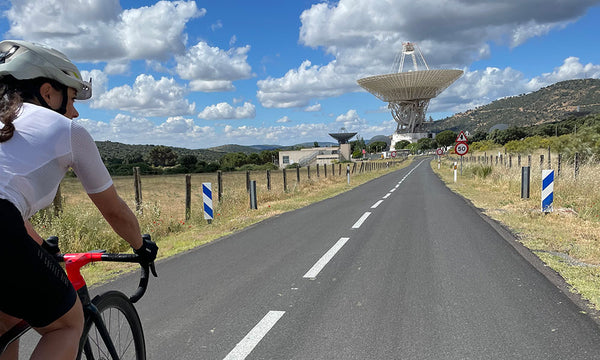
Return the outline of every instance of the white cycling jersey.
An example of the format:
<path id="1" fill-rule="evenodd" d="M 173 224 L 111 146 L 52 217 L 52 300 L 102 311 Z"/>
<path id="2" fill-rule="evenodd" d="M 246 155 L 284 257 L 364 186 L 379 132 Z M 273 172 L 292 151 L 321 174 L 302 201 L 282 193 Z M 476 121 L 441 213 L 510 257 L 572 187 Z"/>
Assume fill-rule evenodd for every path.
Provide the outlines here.
<path id="1" fill-rule="evenodd" d="M 84 128 L 67 118 L 49 109 L 25 102 L 18 117 L 14 120 L 15 132 L 11 139 L 0 144 L 0 198 L 11 201 L 20 211 L 24 219 L 28 219 L 35 213 L 51 204 L 62 179 L 69 168 L 73 169 L 88 194 L 103 192 L 112 185 L 112 180 L 102 161 L 94 141 Z"/>

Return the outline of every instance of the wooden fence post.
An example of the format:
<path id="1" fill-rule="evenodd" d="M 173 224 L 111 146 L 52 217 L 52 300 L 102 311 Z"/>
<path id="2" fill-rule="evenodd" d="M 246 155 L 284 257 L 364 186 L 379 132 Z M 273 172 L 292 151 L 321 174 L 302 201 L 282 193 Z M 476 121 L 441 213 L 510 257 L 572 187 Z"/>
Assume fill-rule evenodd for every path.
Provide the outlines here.
<path id="1" fill-rule="evenodd" d="M 136 206 L 136 211 L 140 213 L 142 213 L 143 212 L 142 207 L 142 192 L 140 174 L 140 168 L 135 166 L 133 170 L 134 176 L 135 200 Z"/>
<path id="2" fill-rule="evenodd" d="M 320 176 L 320 172 L 319 165 L 317 162 L 316 168 L 317 178 L 321 177 Z"/>
<path id="3" fill-rule="evenodd" d="M 185 206 L 185 217 L 186 221 L 190 219 L 191 215 L 191 174 L 186 174 L 186 185 Z"/>
<path id="4" fill-rule="evenodd" d="M 579 172 L 579 153 L 575 153 L 574 164 L 574 178 L 577 179 Z"/>
<path id="5" fill-rule="evenodd" d="M 217 176 L 218 198 L 218 202 L 221 202 L 222 198 L 223 191 L 222 176 L 222 171 L 220 170 L 217 171 Z"/>
<path id="6" fill-rule="evenodd" d="M 54 215 L 55 217 L 59 217 L 63 210 L 62 203 L 61 187 L 59 183 L 56 194 L 53 201 Z"/>
<path id="7" fill-rule="evenodd" d="M 270 191 L 271 189 L 271 174 L 270 170 L 268 170 L 266 171 L 267 181 L 267 190 Z"/>
<path id="8" fill-rule="evenodd" d="M 562 154 L 559 153 L 558 155 L 557 162 L 558 160 L 557 167 L 557 178 L 559 177 L 561 173 L 562 161 Z"/>
<path id="9" fill-rule="evenodd" d="M 310 175 L 310 165 L 307 165 L 307 177 L 310 181 L 311 176 Z"/>
<path id="10" fill-rule="evenodd" d="M 283 168 L 283 184 L 284 192 L 287 192 L 287 181 L 286 170 L 287 169 Z"/>
<path id="11" fill-rule="evenodd" d="M 250 192 L 250 172 L 248 169 L 246 172 L 246 184 L 247 192 Z"/>
<path id="12" fill-rule="evenodd" d="M 300 182 L 300 167 L 298 166 L 296 166 L 296 178 L 298 185 Z"/>

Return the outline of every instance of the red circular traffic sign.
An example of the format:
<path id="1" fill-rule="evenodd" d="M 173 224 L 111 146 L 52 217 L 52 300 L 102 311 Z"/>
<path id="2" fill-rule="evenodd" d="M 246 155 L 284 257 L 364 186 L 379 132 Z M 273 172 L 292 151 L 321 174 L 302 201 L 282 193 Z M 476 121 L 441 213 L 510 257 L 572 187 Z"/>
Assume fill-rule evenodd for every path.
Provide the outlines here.
<path id="1" fill-rule="evenodd" d="M 397 154 L 396 151 L 392 151 L 391 153 L 391 157 L 394 158 L 395 158 Z"/>
<path id="2" fill-rule="evenodd" d="M 454 149 L 456 154 L 462 156 L 468 153 L 469 148 L 467 143 L 462 143 L 462 142 L 456 144 Z"/>
<path id="3" fill-rule="evenodd" d="M 441 156 L 442 154 L 443 156 L 443 150 L 440 148 L 439 147 L 436 151 L 436 154 Z"/>

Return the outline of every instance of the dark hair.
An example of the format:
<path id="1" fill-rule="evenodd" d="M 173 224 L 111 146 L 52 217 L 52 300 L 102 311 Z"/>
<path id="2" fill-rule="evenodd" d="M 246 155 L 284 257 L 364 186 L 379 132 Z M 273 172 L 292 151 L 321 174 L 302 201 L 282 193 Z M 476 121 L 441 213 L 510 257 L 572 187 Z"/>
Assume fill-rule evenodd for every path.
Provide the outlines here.
<path id="1" fill-rule="evenodd" d="M 15 130 L 13 122 L 17 117 L 22 106 L 23 102 L 29 102 L 36 103 L 36 99 L 41 105 L 56 111 L 49 106 L 40 95 L 39 90 L 44 83 L 50 83 L 54 89 L 63 91 L 63 103 L 61 109 L 63 115 L 66 104 L 66 87 L 55 80 L 41 77 L 32 79 L 23 80 L 19 80 L 10 75 L 0 78 L 0 120 L 4 125 L 0 132 L 0 143 L 8 140 L 12 137 Z"/>
<path id="2" fill-rule="evenodd" d="M 12 138 L 15 130 L 13 122 L 17 117 L 23 103 L 23 99 L 20 92 L 17 87 L 13 86 L 12 81 L 5 77 L 0 80 L 0 121 L 4 124 L 0 132 L 0 143 L 7 141 Z"/>

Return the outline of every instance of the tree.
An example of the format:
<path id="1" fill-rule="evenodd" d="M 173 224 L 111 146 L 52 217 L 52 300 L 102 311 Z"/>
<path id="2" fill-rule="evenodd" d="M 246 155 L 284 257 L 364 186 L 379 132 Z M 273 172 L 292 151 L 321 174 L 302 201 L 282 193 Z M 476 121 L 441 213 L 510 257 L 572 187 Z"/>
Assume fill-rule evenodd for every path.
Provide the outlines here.
<path id="1" fill-rule="evenodd" d="M 317 148 L 319 147 L 319 144 L 316 140 L 314 143 L 314 147 Z"/>
<path id="2" fill-rule="evenodd" d="M 438 144 L 435 139 L 427 138 L 422 138 L 418 140 L 417 145 L 417 149 L 420 150 L 424 151 L 432 149 L 437 148 Z"/>
<path id="3" fill-rule="evenodd" d="M 385 151 L 387 148 L 387 143 L 383 141 L 377 141 L 370 143 L 368 146 L 368 151 L 371 153 L 375 153 L 381 151 Z"/>
<path id="4" fill-rule="evenodd" d="M 239 152 L 237 153 L 228 153 L 223 156 L 220 160 L 221 167 L 225 170 L 233 170 L 236 168 L 248 163 L 248 156 L 243 153 Z"/>
<path id="5" fill-rule="evenodd" d="M 357 151 L 357 150 L 361 152 L 362 154 L 362 150 L 367 148 L 363 138 L 357 136 L 357 140 L 350 142 L 351 144 L 351 149 L 353 153 Z"/>
<path id="6" fill-rule="evenodd" d="M 487 132 L 486 132 L 482 130 L 477 130 L 474 134 L 470 136 L 469 142 L 472 143 L 480 141 L 486 140 L 488 135 Z"/>
<path id="7" fill-rule="evenodd" d="M 248 155 L 247 163 L 250 164 L 260 165 L 262 162 L 259 154 L 257 153 L 250 153 L 252 154 Z"/>
<path id="8" fill-rule="evenodd" d="M 152 165 L 157 166 L 171 166 L 175 165 L 178 158 L 177 153 L 170 147 L 160 145 L 153 148 L 149 153 L 149 160 Z"/>
<path id="9" fill-rule="evenodd" d="M 266 164 L 270 163 L 272 164 L 276 162 L 279 158 L 279 151 L 277 150 L 264 150 L 259 153 L 260 159 L 260 164 Z"/>
<path id="10" fill-rule="evenodd" d="M 498 144 L 503 145 L 512 140 L 519 140 L 529 136 L 528 132 L 524 129 L 520 127 L 513 126 L 505 130 L 495 130 L 490 134 L 489 138 L 493 141 Z"/>
<path id="11" fill-rule="evenodd" d="M 407 147 L 410 143 L 410 141 L 406 140 L 402 140 L 395 143 L 395 149 L 399 150 L 400 149 L 406 149 Z"/>
<path id="12" fill-rule="evenodd" d="M 436 135 L 435 139 L 440 146 L 448 147 L 449 146 L 453 145 L 457 137 L 457 133 L 451 130 L 445 130 Z"/>
<path id="13" fill-rule="evenodd" d="M 181 166 L 186 170 L 184 171 L 190 172 L 194 170 L 198 161 L 197 157 L 194 155 L 184 155 L 180 157 L 178 161 Z"/>

